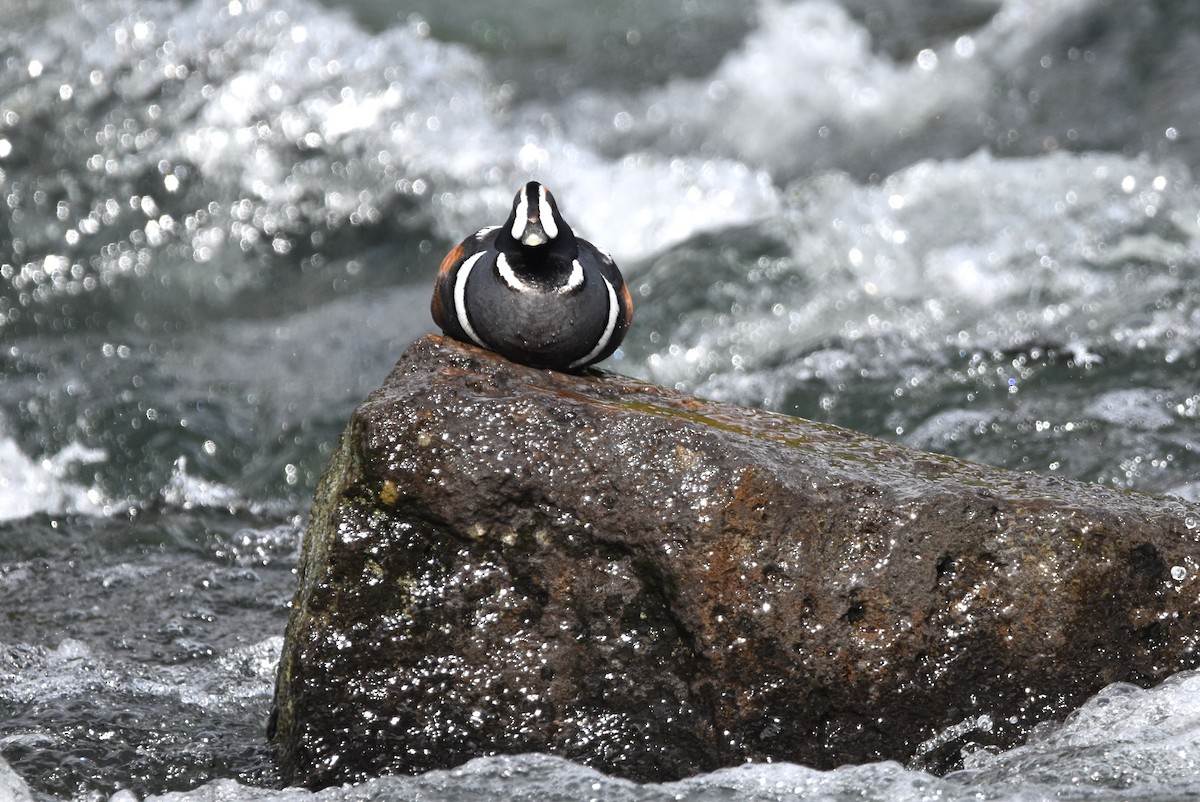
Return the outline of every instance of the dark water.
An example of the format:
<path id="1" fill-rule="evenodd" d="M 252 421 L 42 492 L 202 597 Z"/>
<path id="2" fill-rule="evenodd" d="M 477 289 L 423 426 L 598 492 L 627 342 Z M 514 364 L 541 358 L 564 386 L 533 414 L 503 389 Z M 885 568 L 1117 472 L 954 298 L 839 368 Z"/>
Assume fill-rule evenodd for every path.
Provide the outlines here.
<path id="1" fill-rule="evenodd" d="M 300 533 L 316 479 L 346 418 L 412 339 L 429 329 L 428 294 L 439 257 L 465 234 L 503 217 L 515 188 L 532 176 L 549 184 L 578 231 L 614 253 L 633 289 L 638 319 L 609 368 L 705 395 L 829 421 L 935 451 L 1004 466 L 1200 500 L 1200 195 L 1193 174 L 1200 163 L 1200 11 L 1182 3 L 1117 4 L 1095 0 L 841 1 L 606 0 L 595 4 L 440 2 L 0 0 L 0 756 L 45 800 L 196 790 L 188 799 L 302 798 L 298 790 L 272 797 L 272 757 L 262 738 Z M 887 763 L 820 773 L 781 764 L 720 772 L 670 786 L 634 787 L 564 762 L 533 756 L 478 761 L 458 770 L 328 792 L 329 799 L 861 799 L 1174 798 L 1200 792 L 1200 689 L 1184 674 L 1157 690 L 1115 687 L 1015 751 L 967 756 L 963 771 L 942 779 Z M 18 784 L 0 770 L 0 800 Z"/>

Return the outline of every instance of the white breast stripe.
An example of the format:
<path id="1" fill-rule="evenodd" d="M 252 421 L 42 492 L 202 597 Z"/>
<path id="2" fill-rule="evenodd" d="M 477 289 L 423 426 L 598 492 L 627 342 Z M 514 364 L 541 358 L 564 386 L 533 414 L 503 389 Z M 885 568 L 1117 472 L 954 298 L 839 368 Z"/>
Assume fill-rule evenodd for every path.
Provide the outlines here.
<path id="1" fill-rule="evenodd" d="M 523 185 L 519 192 L 519 199 L 511 232 L 512 237 L 519 240 L 528 222 L 528 201 L 526 189 Z"/>
<path id="2" fill-rule="evenodd" d="M 584 278 L 583 268 L 578 260 L 573 260 L 572 265 L 572 271 L 568 278 L 567 283 L 557 289 L 557 293 L 566 295 L 574 291 L 583 284 Z"/>
<path id="3" fill-rule="evenodd" d="M 571 363 L 568 367 L 575 368 L 587 364 L 606 348 L 615 330 L 619 314 L 619 307 L 616 292 L 612 284 L 607 278 L 602 276 L 607 292 L 609 305 L 608 318 L 605 330 L 592 350 L 582 358 Z"/>
<path id="4" fill-rule="evenodd" d="M 497 258 L 497 270 L 503 281 L 509 288 L 518 291 L 537 291 L 537 288 L 530 285 L 520 279 L 512 269 L 504 254 L 500 253 Z"/>
<path id="5" fill-rule="evenodd" d="M 460 326 L 470 339 L 481 347 L 487 347 L 475 331 L 469 320 L 465 304 L 465 292 L 467 281 L 473 269 L 479 260 L 485 255 L 487 251 L 482 251 L 470 257 L 459 269 L 454 286 L 454 309 Z"/>
<path id="6" fill-rule="evenodd" d="M 544 185 L 539 187 L 539 218 L 543 228 L 548 238 L 552 240 L 556 238 L 558 234 L 558 228 L 553 209 L 547 198 L 547 191 Z"/>

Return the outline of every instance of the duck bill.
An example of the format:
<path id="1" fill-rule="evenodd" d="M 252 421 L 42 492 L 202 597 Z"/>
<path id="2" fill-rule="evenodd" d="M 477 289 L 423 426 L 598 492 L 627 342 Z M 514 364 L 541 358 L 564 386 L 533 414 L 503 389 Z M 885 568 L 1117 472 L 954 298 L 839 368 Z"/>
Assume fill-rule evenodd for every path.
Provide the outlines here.
<path id="1" fill-rule="evenodd" d="M 529 220 L 519 238 L 519 242 L 526 247 L 536 247 L 544 244 L 550 240 L 547 234 L 541 223 L 538 219 Z"/>

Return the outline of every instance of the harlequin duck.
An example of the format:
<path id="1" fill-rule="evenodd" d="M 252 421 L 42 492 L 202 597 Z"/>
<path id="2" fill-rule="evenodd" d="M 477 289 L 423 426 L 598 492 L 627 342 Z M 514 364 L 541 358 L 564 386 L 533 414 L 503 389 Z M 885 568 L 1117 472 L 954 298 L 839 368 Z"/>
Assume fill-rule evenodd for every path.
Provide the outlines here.
<path id="1" fill-rule="evenodd" d="M 486 348 L 524 365 L 575 372 L 610 356 L 620 344 L 632 319 L 632 300 L 618 268 L 609 255 L 575 234 L 562 218 L 552 194 L 538 182 L 530 181 L 517 192 L 507 223 L 482 229 L 451 250 L 440 265 L 431 304 L 432 318 L 447 336 Z"/>

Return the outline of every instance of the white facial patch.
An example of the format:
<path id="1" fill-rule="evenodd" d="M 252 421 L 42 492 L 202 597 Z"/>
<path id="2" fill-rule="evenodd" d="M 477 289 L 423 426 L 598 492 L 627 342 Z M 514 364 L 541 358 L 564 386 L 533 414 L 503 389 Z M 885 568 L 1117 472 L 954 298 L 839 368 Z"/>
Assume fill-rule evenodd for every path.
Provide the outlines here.
<path id="1" fill-rule="evenodd" d="M 456 277 L 453 296 L 455 313 L 460 326 L 470 339 L 481 347 L 487 347 L 475 331 L 469 320 L 465 303 L 465 290 L 468 279 L 477 262 L 486 254 L 485 250 L 473 255 L 461 266 Z"/>
<path id="2" fill-rule="evenodd" d="M 514 239 L 520 240 L 526 226 L 528 217 L 528 199 L 526 189 L 523 185 L 518 194 L 518 201 L 514 220 L 512 225 L 511 234 Z"/>
<path id="3" fill-rule="evenodd" d="M 548 193 L 545 186 L 539 186 L 539 217 L 543 228 L 548 238 L 552 240 L 556 238 L 558 234 L 558 228 L 554 211 L 547 197 Z"/>
<path id="4" fill-rule="evenodd" d="M 607 291 L 609 306 L 607 323 L 604 331 L 593 349 L 583 357 L 571 363 L 569 368 L 576 368 L 587 364 L 591 361 L 606 348 L 615 330 L 619 313 L 618 301 L 615 289 L 609 280 L 602 276 L 603 281 Z"/>

